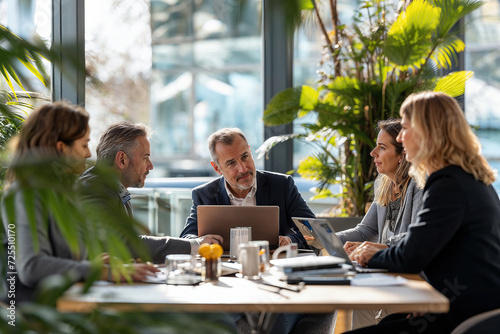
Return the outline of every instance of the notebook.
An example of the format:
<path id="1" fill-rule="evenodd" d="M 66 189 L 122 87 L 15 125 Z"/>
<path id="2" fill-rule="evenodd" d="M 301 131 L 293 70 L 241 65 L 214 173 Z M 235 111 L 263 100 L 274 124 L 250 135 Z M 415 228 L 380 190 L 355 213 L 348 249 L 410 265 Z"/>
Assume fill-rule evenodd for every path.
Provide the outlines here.
<path id="1" fill-rule="evenodd" d="M 269 241 L 270 249 L 276 249 L 279 244 L 279 206 L 243 206 L 221 205 L 197 205 L 198 225 L 198 235 L 201 236 L 208 234 L 215 234 L 223 236 L 222 246 L 225 252 L 230 250 L 230 229 L 236 227 L 252 227 L 252 240 L 265 240 Z"/>
<path id="2" fill-rule="evenodd" d="M 374 268 L 369 268 L 363 267 L 351 261 L 346 251 L 344 250 L 342 241 L 340 239 L 336 234 L 332 224 L 325 219 L 315 218 L 317 219 L 309 218 L 305 218 L 293 217 L 292 219 L 296 225 L 302 224 L 311 228 L 329 255 L 339 257 L 345 260 L 347 264 L 350 264 L 356 272 L 362 273 L 373 272 L 386 272 L 386 269 Z"/>

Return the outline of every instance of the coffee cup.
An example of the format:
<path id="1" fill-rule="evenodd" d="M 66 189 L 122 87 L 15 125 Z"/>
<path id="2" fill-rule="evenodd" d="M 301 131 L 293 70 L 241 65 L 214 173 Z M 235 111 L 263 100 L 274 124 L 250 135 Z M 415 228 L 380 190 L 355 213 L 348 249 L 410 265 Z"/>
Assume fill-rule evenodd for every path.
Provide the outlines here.
<path id="1" fill-rule="evenodd" d="M 249 242 L 253 245 L 257 245 L 259 248 L 259 271 L 262 273 L 266 273 L 269 271 L 270 265 L 270 256 L 269 245 L 269 241 L 265 240 L 258 240 Z"/>
<path id="2" fill-rule="evenodd" d="M 298 247 L 297 243 L 289 243 L 289 244 L 282 246 L 276 249 L 273 254 L 273 259 L 278 259 L 279 254 L 286 251 L 286 258 L 298 257 Z"/>
<path id="3" fill-rule="evenodd" d="M 260 279 L 260 260 L 259 256 L 260 246 L 250 243 L 245 244 L 239 244 L 239 254 L 238 259 L 242 267 L 241 272 L 243 278 L 250 279 Z"/>

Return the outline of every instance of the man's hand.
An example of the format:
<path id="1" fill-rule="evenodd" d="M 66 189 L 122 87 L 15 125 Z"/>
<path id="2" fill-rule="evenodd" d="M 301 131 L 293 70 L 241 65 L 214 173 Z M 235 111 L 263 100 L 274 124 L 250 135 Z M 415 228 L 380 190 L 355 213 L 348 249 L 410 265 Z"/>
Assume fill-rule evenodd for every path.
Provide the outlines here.
<path id="1" fill-rule="evenodd" d="M 219 235 L 209 234 L 208 235 L 202 236 L 198 238 L 197 239 L 200 245 L 204 243 L 215 244 L 222 244 L 223 240 L 222 236 Z"/>
<path id="2" fill-rule="evenodd" d="M 161 271 L 157 267 L 151 264 L 141 263 L 135 263 L 131 264 L 126 264 L 120 269 L 128 271 L 129 277 L 132 281 L 136 282 L 140 282 L 147 278 L 147 276 L 156 276 L 156 273 Z M 127 282 L 127 279 L 123 272 L 115 273 L 111 273 L 111 268 L 107 265 L 103 271 L 102 279 L 114 282 Z"/>
<path id="3" fill-rule="evenodd" d="M 361 242 L 347 241 L 344 245 L 344 249 L 347 253 L 349 255 L 357 248 L 363 243 Z"/>
<path id="4" fill-rule="evenodd" d="M 135 263 L 131 265 L 133 267 L 131 277 L 134 282 L 141 282 L 149 276 L 156 276 L 156 273 L 161 271 L 157 268 L 157 267 L 151 264 L 139 263 Z M 122 277 L 121 276 L 121 281 L 124 282 L 126 278 Z"/>
<path id="5" fill-rule="evenodd" d="M 290 244 L 292 241 L 290 237 L 284 236 L 279 236 L 279 245 L 280 247 L 283 246 Z"/>
<path id="6" fill-rule="evenodd" d="M 357 249 L 348 256 L 353 261 L 355 261 L 361 265 L 366 266 L 369 261 L 373 256 L 377 252 L 382 249 L 389 247 L 384 244 L 375 243 L 371 242 L 365 242 L 360 245 Z"/>

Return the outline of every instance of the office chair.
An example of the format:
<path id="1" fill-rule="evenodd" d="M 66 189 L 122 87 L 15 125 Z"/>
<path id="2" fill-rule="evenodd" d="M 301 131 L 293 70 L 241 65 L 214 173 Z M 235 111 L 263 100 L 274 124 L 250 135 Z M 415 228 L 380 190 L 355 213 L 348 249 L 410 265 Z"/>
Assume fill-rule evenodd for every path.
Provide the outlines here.
<path id="1" fill-rule="evenodd" d="M 488 312 L 481 313 L 468 319 L 463 322 L 453 330 L 451 334 L 484 334 L 497 333 L 500 328 L 500 309 L 496 309 Z"/>

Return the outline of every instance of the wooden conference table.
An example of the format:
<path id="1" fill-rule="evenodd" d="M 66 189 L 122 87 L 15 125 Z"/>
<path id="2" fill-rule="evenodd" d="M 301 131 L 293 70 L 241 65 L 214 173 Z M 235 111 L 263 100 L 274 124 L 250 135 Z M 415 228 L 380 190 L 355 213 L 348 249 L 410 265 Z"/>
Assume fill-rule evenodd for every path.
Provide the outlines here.
<path id="1" fill-rule="evenodd" d="M 163 312 L 240 312 L 248 314 L 271 315 L 277 313 L 331 313 L 337 310 L 385 309 L 391 312 L 431 312 L 440 313 L 447 312 L 449 308 L 449 300 L 424 281 L 410 280 L 404 285 L 379 287 L 336 285 L 315 285 L 305 286 L 300 292 L 296 292 L 270 287 L 240 278 L 232 277 L 221 277 L 217 285 L 206 283 L 194 286 L 175 286 L 163 284 L 95 284 L 87 294 L 80 294 L 81 285 L 77 284 L 65 293 L 57 302 L 58 310 L 65 312 L 88 312 L 96 308 L 110 309 L 120 311 Z M 256 331 L 265 332 L 262 324 L 254 324 Z"/>

